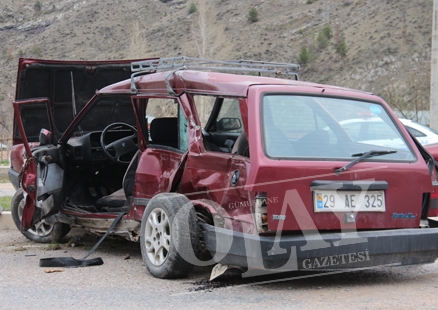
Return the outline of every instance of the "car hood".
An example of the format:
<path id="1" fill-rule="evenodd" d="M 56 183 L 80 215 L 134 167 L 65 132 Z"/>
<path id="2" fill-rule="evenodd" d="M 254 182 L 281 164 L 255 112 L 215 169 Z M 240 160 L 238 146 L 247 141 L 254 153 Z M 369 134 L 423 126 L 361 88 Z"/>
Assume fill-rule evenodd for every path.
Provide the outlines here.
<path id="1" fill-rule="evenodd" d="M 98 90 L 106 86 L 129 78 L 131 74 L 131 62 L 139 60 L 82 61 L 65 61 L 19 58 L 15 100 L 21 100 L 45 97 L 49 99 L 51 104 L 51 110 L 57 137 L 62 134 L 74 118 L 75 111 L 79 112 Z M 46 109 L 38 106 L 29 105 L 21 111 L 21 115 L 27 136 L 29 142 L 38 141 L 39 132 L 41 128 L 46 128 L 47 113 Z M 14 124 L 14 143 L 21 143 L 21 138 Z"/>

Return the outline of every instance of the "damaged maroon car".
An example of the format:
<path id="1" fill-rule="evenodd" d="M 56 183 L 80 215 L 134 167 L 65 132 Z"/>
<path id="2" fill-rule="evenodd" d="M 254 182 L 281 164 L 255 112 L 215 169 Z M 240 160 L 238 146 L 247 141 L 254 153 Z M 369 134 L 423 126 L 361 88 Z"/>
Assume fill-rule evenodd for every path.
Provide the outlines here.
<path id="1" fill-rule="evenodd" d="M 277 271 L 348 269 L 433 263 L 438 255 L 437 203 L 438 186 L 434 160 L 410 135 L 385 102 L 373 94 L 343 88 L 298 81 L 298 65 L 248 61 L 211 61 L 182 57 L 168 59 L 136 61 L 131 64 L 132 77 L 99 89 L 88 103 L 76 108 L 74 100 L 65 100 L 66 109 L 76 110 L 74 118 L 64 122 L 56 108 L 56 97 L 19 99 L 14 103 L 16 123 L 15 143 L 23 145 L 25 162 L 20 170 L 12 163 L 14 181 L 19 187 L 12 203 L 17 225 L 29 239 L 39 242 L 62 238 L 71 226 L 79 226 L 98 234 L 104 234 L 117 218 L 121 216 L 111 233 L 139 243 L 145 264 L 151 275 L 163 278 L 187 276 L 193 266 L 217 263 L 212 276 L 217 276 L 228 268 L 239 268 L 246 276 Z M 372 138 L 346 124 L 369 119 L 379 119 L 379 135 Z M 45 227 L 45 238 L 38 238 L 35 227 Z M 45 123 L 31 121 L 36 112 L 45 118 Z M 27 80 L 19 73 L 19 82 Z"/>

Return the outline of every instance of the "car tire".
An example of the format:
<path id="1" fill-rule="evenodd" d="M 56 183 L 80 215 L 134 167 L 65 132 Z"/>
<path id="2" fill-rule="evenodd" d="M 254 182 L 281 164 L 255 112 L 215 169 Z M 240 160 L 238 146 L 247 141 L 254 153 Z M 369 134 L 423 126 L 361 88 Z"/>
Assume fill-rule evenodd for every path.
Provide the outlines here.
<path id="1" fill-rule="evenodd" d="M 155 277 L 162 278 L 179 278 L 187 276 L 193 268 L 194 259 L 199 251 L 199 228 L 196 217 L 195 211 L 189 199 L 182 195 L 173 193 L 166 193 L 157 195 L 150 200 L 144 212 L 141 225 L 140 242 L 142 256 L 148 271 Z"/>
<path id="2" fill-rule="evenodd" d="M 43 220 L 34 225 L 28 230 L 21 233 L 29 240 L 39 243 L 61 242 L 70 230 L 70 226 L 66 224 L 58 222 L 52 225 L 47 223 Z M 19 188 L 14 195 L 11 202 L 11 215 L 16 226 L 20 231 L 22 212 L 23 212 L 24 202 L 25 202 L 22 188 Z"/>

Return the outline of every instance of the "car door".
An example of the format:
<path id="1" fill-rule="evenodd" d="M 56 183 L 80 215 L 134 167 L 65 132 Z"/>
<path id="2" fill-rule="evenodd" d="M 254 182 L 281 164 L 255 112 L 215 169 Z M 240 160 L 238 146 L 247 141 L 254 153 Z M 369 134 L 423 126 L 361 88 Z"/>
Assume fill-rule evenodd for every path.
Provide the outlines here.
<path id="1" fill-rule="evenodd" d="M 180 191 L 187 195 L 191 200 L 199 200 L 216 207 L 220 206 L 221 210 L 215 210 L 232 222 L 233 229 L 247 232 L 250 227 L 246 225 L 252 221 L 251 209 L 252 205 L 249 195 L 245 188 L 247 178 L 250 168 L 249 152 L 242 154 L 231 152 L 234 143 L 244 132 L 244 125 L 242 107 L 237 98 L 208 98 L 208 96 L 196 95 L 194 99 L 198 113 L 198 117 L 201 126 L 203 125 L 202 120 L 207 120 L 202 132 L 202 136 L 195 139 L 200 145 L 191 145 L 181 182 Z M 209 101 L 212 105 L 212 109 L 201 109 Z M 232 143 L 228 146 L 224 145 L 226 140 Z"/>
<path id="2" fill-rule="evenodd" d="M 178 99 L 164 98 L 145 98 L 137 99 L 136 103 L 140 126 L 141 135 L 139 135 L 140 145 L 140 155 L 136 175 L 134 194 L 135 204 L 140 205 L 146 205 L 148 200 L 158 193 L 174 191 L 181 174 L 181 170 L 184 164 L 188 147 L 188 126 L 186 118 L 181 108 Z"/>
<path id="3" fill-rule="evenodd" d="M 23 211 L 21 226 L 21 230 L 26 230 L 34 224 L 51 215 L 58 211 L 60 201 L 62 198 L 62 188 L 64 176 L 64 172 L 61 157 L 59 151 L 58 146 L 54 144 L 55 138 L 52 134 L 54 131 L 54 125 L 50 107 L 50 101 L 46 98 L 41 99 L 15 101 L 13 104 L 16 124 L 22 138 L 22 142 L 24 146 L 24 164 L 21 173 L 21 186 L 24 192 L 25 200 L 25 205 Z M 35 134 L 36 129 L 35 125 L 40 127 L 40 146 L 31 149 L 27 136 Z M 26 114 L 33 114 L 38 115 L 38 123 L 31 126 L 24 123 L 23 119 L 29 119 Z"/>

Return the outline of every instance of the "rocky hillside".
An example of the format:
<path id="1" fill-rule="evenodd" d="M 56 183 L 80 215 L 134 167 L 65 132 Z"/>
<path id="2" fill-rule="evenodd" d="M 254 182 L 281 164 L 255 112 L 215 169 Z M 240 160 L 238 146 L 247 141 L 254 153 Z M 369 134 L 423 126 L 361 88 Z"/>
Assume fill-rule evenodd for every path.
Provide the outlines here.
<path id="1" fill-rule="evenodd" d="M 11 123 L 11 100 L 14 96 L 17 62 L 19 57 L 54 59 L 79 59 L 96 60 L 158 56 L 165 57 L 181 55 L 218 59 L 247 59 L 302 63 L 301 79 L 367 90 L 381 95 L 397 109 L 429 108 L 429 83 L 432 13 L 433 2 L 429 0 L 338 0 L 149 0 L 117 0 L 109 1 L 87 0 L 2 0 L 0 6 L 0 64 L 2 73 L 0 77 L 0 137 L 8 137 Z M 325 26 L 331 31 L 324 38 L 320 35 Z"/>

